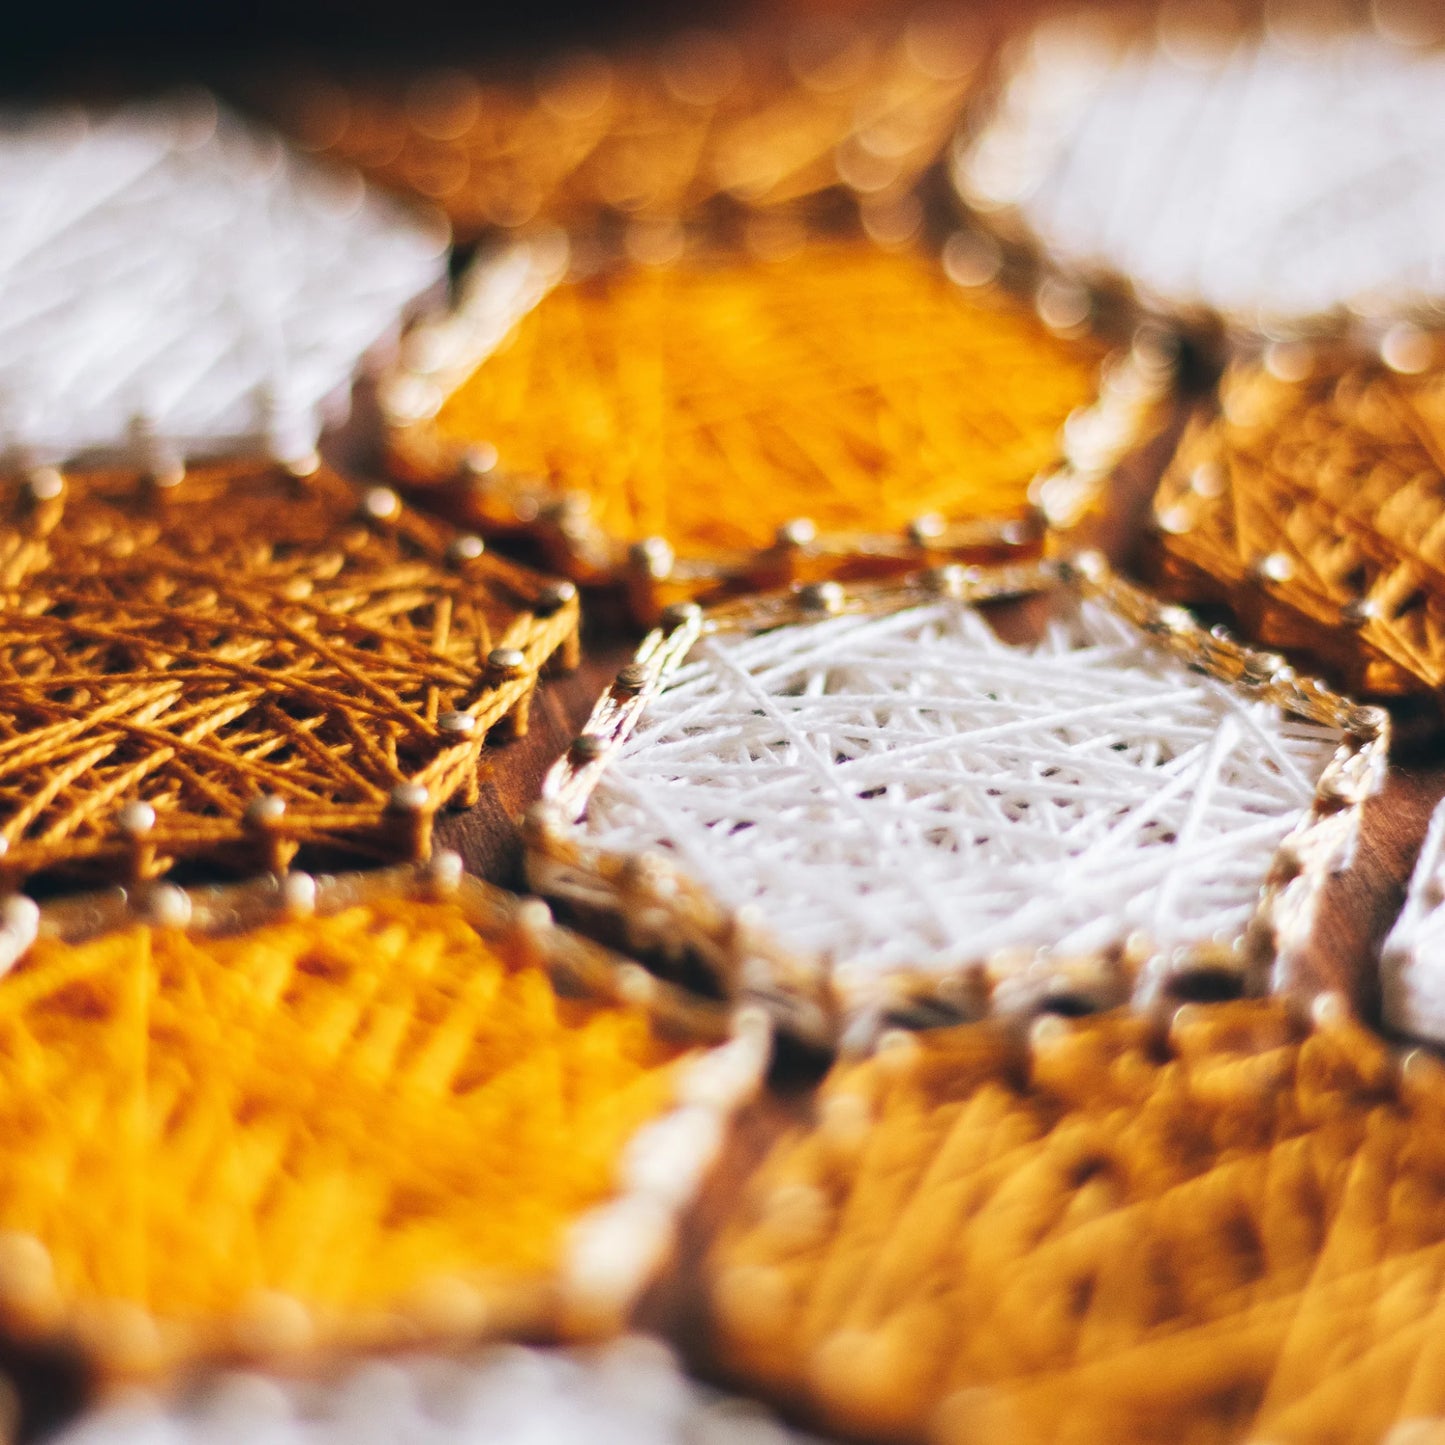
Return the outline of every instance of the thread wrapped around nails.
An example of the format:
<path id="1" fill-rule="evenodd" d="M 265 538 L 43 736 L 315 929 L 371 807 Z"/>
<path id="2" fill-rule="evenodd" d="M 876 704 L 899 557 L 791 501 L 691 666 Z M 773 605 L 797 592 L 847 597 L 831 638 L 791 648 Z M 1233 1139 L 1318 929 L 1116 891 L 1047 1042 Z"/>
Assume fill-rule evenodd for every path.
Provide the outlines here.
<path id="1" fill-rule="evenodd" d="M 335 422 L 363 355 L 397 328 L 407 308 L 446 276 L 446 224 L 370 190 L 357 176 L 330 172 L 290 151 L 277 137 L 223 110 L 203 91 L 117 107 L 12 109 L 0 125 L 0 203 L 7 232 L 26 236 L 0 259 L 0 452 L 23 452 L 38 463 L 107 459 L 128 461 L 145 470 L 157 495 L 174 490 L 190 457 L 249 453 L 311 466 L 322 424 Z"/>
<path id="2" fill-rule="evenodd" d="M 604 1279 L 586 1271 L 574 1234 L 596 1210 L 643 1265 L 665 1244 L 667 1219 L 710 1159 L 724 1115 L 760 1074 L 767 1047 L 745 1032 L 711 1052 L 672 1040 L 638 1006 L 562 997 L 522 943 L 484 943 L 456 903 L 376 895 L 323 918 L 297 908 L 278 921 L 222 937 L 188 934 L 189 896 L 162 883 L 144 922 L 74 944 L 44 934 L 0 982 L 0 1134 L 0 1311 L 13 1327 L 73 1337 L 109 1371 L 143 1374 L 215 1350 L 291 1356 L 315 1346 L 558 1326 L 575 1290 L 585 1325 L 600 1325 L 640 1281 L 613 1267 Z M 34 906 L 12 898 L 0 918 L 0 940 L 14 953 L 35 933 Z M 664 1223 L 639 1240 L 620 1208 L 631 1198 L 656 1203 Z M 711 1079 L 727 1067 L 731 1092 L 697 1103 L 693 1066 L 705 1062 Z M 36 1267 L 5 1269 L 7 1241 L 21 1241 Z M 702 1129 L 650 1129 L 678 1107 Z"/>
<path id="3" fill-rule="evenodd" d="M 952 522 L 1027 516 L 1029 483 L 1060 460 L 1058 431 L 1071 412 L 1095 400 L 1103 346 L 1085 339 L 1068 344 L 1050 335 L 1030 313 L 998 296 L 966 297 L 933 259 L 912 251 L 886 252 L 867 244 L 819 243 L 780 261 L 686 259 L 663 269 L 626 269 L 553 289 L 521 319 L 509 339 L 451 393 L 427 428 L 460 448 L 485 435 L 510 475 L 536 477 L 588 500 L 587 521 L 651 575 L 667 576 L 673 561 L 735 551 L 797 550 L 824 534 L 904 534 L 920 514 L 937 513 Z"/>
<path id="4" fill-rule="evenodd" d="M 1445 580 L 1436 539 L 1445 509 L 1438 445 L 1445 434 L 1445 388 L 1438 373 L 1402 374 L 1384 362 L 1322 349 L 1303 376 L 1283 379 L 1265 362 L 1241 360 L 1231 366 L 1221 383 L 1219 408 L 1200 408 L 1159 486 L 1154 505 L 1154 565 L 1160 585 L 1182 600 L 1225 602 L 1252 636 L 1317 657 L 1351 686 L 1378 695 L 1437 689 L 1445 682 Z"/>
<path id="5" fill-rule="evenodd" d="M 1438 325 L 1441 303 L 1441 226 L 1445 195 L 1435 161 L 1445 126 L 1435 101 L 1445 74 L 1439 43 L 1415 45 L 1396 32 L 1341 20 L 1340 11 L 1364 12 L 1365 5 L 1265 5 L 1265 24 L 1239 18 L 1257 7 L 1179 4 L 1132 11 L 1126 6 L 1046 17 L 1011 43 L 987 123 L 962 138 L 955 152 L 954 177 L 968 205 L 1009 239 L 1026 241 L 1069 277 L 1103 278 L 1129 288 L 1148 308 L 1193 320 L 1220 318 L 1252 339 L 1339 331 L 1377 332 L 1386 321 L 1416 318 Z M 1419 369 L 1430 354 L 1417 332 L 1396 332 L 1390 350 L 1402 365 Z"/>
<path id="6" fill-rule="evenodd" d="M 326 468 L 303 477 L 262 461 L 194 467 L 158 503 L 133 472 L 72 473 L 40 495 L 11 490 L 0 510 L 0 649 L 6 657 L 0 807 L 3 866 L 14 875 L 48 869 L 158 875 L 180 855 L 238 868 L 284 868 L 300 846 L 316 843 L 425 856 L 434 812 L 450 800 L 473 803 L 487 731 L 510 717 L 522 727 L 538 670 L 553 654 L 576 658 L 577 590 L 471 548 L 452 566 L 459 541 L 444 525 L 412 514 L 388 488 L 363 496 Z"/>
<path id="7" fill-rule="evenodd" d="M 1283 677 L 1274 662 L 1245 657 L 1249 687 L 1215 682 L 1165 644 L 1098 601 L 1061 602 L 1041 641 L 1021 646 L 1003 641 L 976 609 L 946 599 L 875 615 L 836 583 L 819 583 L 788 598 L 806 620 L 738 634 L 719 625 L 649 692 L 647 705 L 588 793 L 576 838 L 612 861 L 659 850 L 728 910 L 755 907 L 765 930 L 798 955 L 832 963 L 834 980 L 852 997 L 888 992 L 903 974 L 935 982 L 964 967 L 987 966 L 991 991 L 1018 1006 L 1057 961 L 1120 956 L 1120 972 L 1138 965 L 1125 946 L 1137 931 L 1166 959 L 1173 949 L 1213 951 L 1240 975 L 1250 966 L 1242 941 L 1281 840 L 1310 816 L 1328 779 L 1366 792 L 1377 778 L 1327 774 L 1341 731 L 1289 718 L 1261 693 Z M 574 741 L 568 763 L 583 770 L 609 754 L 607 739 L 591 731 Z"/>
<path id="8" fill-rule="evenodd" d="M 838 1066 L 823 1087 L 815 1122 L 782 1140 L 754 1178 L 708 1261 L 716 1334 L 732 1376 L 804 1398 L 818 1417 L 863 1435 L 969 1441 L 1282 1441 L 1374 1445 L 1398 1422 L 1439 1416 L 1445 1406 L 1440 1320 L 1445 1319 L 1445 1073 L 1433 1059 L 1398 1060 L 1333 999 L 1306 1018 L 1277 1001 L 1183 1006 L 1169 1022 L 1126 1015 L 1038 1020 L 1028 1043 L 985 1025 L 889 1037 L 869 1062 Z"/>

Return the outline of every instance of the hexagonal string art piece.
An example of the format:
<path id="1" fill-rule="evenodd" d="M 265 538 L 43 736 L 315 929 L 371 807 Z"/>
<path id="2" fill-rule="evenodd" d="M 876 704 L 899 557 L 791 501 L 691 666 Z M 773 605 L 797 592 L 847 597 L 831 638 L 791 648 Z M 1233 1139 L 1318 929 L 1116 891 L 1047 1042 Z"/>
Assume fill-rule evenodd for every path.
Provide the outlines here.
<path id="1" fill-rule="evenodd" d="M 522 727 L 538 671 L 552 654 L 575 647 L 577 607 L 573 588 L 485 555 L 480 542 L 408 512 L 389 489 L 361 490 L 325 469 L 303 476 L 260 462 L 194 468 L 170 486 L 131 473 L 37 474 L 0 497 L 0 862 L 14 876 L 52 871 L 152 876 L 183 856 L 240 868 L 281 865 L 301 846 L 347 847 L 376 855 L 426 854 L 433 811 L 450 800 L 473 801 L 488 731 L 505 718 Z"/>
<path id="2" fill-rule="evenodd" d="M 823 1088 L 815 1122 L 782 1141 L 752 1180 L 708 1261 L 717 1345 L 733 1376 L 807 1403 L 813 1415 L 863 1437 L 1072 1445 L 1103 1440 L 1368 1444 L 1430 1438 L 1419 1426 L 1445 1411 L 1445 1379 L 1439 1370 L 1445 1247 L 1445 1083 L 1438 1063 L 1417 1054 L 1402 1066 L 1377 1037 L 1330 1005 L 1307 1023 L 1273 1000 L 1183 1006 L 1168 1023 L 1121 1014 L 1074 1021 L 1039 1019 L 1028 1046 L 983 1024 L 894 1038 L 873 1060 L 837 1067 Z"/>
<path id="3" fill-rule="evenodd" d="M 1181 599 L 1225 602 L 1251 635 L 1309 652 L 1359 689 L 1383 695 L 1445 686 L 1445 480 L 1439 447 L 1445 435 L 1445 387 L 1437 373 L 1405 374 L 1378 360 L 1348 360 L 1293 346 L 1262 363 L 1237 362 L 1222 380 L 1219 409 L 1201 408 L 1158 489 L 1154 506 L 1156 572 L 1164 588 Z"/>
<path id="4" fill-rule="evenodd" d="M 504 253 L 485 264 L 456 316 L 413 333 L 384 394 L 393 419 L 398 475 L 450 484 L 421 494 L 473 525 L 538 531 L 557 565 L 584 582 L 627 576 L 643 613 L 679 598 L 832 575 L 905 568 L 943 557 L 1024 555 L 1036 544 L 1040 507 L 1059 526 L 1077 522 L 1141 427 L 1164 378 L 1120 356 L 1105 367 L 1105 347 L 1087 336 L 1056 336 L 1024 306 L 988 284 L 973 255 L 821 239 L 781 258 L 685 255 L 669 266 L 612 268 L 567 280 L 562 256 L 541 246 Z"/>
<path id="5" fill-rule="evenodd" d="M 726 32 L 691 29 L 660 44 L 612 54 L 575 54 L 523 78 L 452 68 L 377 85 L 311 74 L 270 99 L 270 107 L 305 146 L 325 156 L 347 160 L 386 185 L 421 194 L 446 209 L 463 238 L 540 223 L 587 229 L 618 220 L 637 222 L 638 248 L 659 244 L 658 226 L 720 202 L 747 212 L 777 213 L 852 193 L 874 210 L 895 203 L 943 151 L 981 49 L 964 27 L 927 12 L 899 24 L 811 24 Z"/>
<path id="6" fill-rule="evenodd" d="M 631 933 L 701 948 L 724 978 L 745 989 L 778 951 L 813 964 L 851 1006 L 893 1012 L 923 1001 L 964 1013 L 1028 1008 L 1060 995 L 1081 1006 L 1203 982 L 1234 989 L 1290 980 L 1325 876 L 1350 855 L 1360 801 L 1379 785 L 1388 718 L 1295 678 L 1279 657 L 1239 649 L 1111 576 L 1101 567 L 1055 588 L 1046 569 L 935 575 L 924 584 L 843 590 L 835 584 L 686 615 L 672 634 L 656 633 L 549 780 L 533 830 L 532 884 L 584 910 L 608 899 Z M 969 603 L 1039 587 L 1049 619 L 1036 642 L 1006 642 Z"/>
<path id="7" fill-rule="evenodd" d="M 1077 278 L 1123 289 L 1150 308 L 1184 318 L 1225 321 L 1240 334 L 1376 325 L 1409 317 L 1438 318 L 1445 297 L 1444 190 L 1436 160 L 1445 132 L 1445 115 L 1436 102 L 1445 73 L 1445 56 L 1437 47 L 1413 49 L 1398 28 L 1338 24 L 1304 6 L 1282 7 L 1266 23 L 1217 24 L 1217 7 L 1166 7 L 1157 23 L 1079 15 L 1046 21 L 1013 45 L 988 122 L 959 141 L 953 170 L 961 193 L 984 223 Z"/>
<path id="8" fill-rule="evenodd" d="M 0 1187 L 0 1318 L 23 1337 L 79 1348 L 106 1377 L 157 1374 L 201 1358 L 249 1357 L 293 1364 L 324 1351 L 445 1339 L 613 1332 L 667 1253 L 675 1215 L 718 1149 L 731 1109 L 757 1085 L 768 1055 L 766 1022 L 676 997 L 632 965 L 553 927 L 543 911 L 463 876 L 457 855 L 440 855 L 440 869 L 316 879 L 304 874 L 189 894 L 168 883 L 150 889 L 139 916 L 109 893 L 41 912 L 39 938 L 0 983 L 0 1049 L 6 1162 Z M 5 939 L 13 944 L 27 921 L 12 904 Z"/>
<path id="9" fill-rule="evenodd" d="M 355 172 L 328 168 L 292 154 L 276 135 L 246 125 L 202 93 L 115 110 L 51 109 L 13 115 L 0 124 L 0 227 L 7 239 L 0 253 L 0 451 L 14 464 L 121 459 L 168 469 L 185 457 L 263 452 L 293 461 L 312 452 L 323 423 L 345 417 L 353 376 L 367 349 L 395 334 L 411 302 L 445 281 L 447 230 L 444 221 L 371 192 Z"/>

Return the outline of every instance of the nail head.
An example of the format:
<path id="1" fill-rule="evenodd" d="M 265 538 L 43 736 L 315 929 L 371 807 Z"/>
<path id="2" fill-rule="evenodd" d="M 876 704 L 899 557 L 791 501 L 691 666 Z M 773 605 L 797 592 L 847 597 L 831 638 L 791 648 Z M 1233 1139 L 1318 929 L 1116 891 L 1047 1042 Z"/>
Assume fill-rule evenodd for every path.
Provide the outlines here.
<path id="1" fill-rule="evenodd" d="M 401 502 L 396 492 L 386 487 L 374 487 L 367 490 L 363 499 L 363 510 L 369 518 L 379 521 L 393 520 L 401 511 Z"/>
<path id="2" fill-rule="evenodd" d="M 475 731 L 477 719 L 471 714 L 457 709 L 440 713 L 437 719 L 437 728 L 444 733 L 465 736 L 471 735 Z"/>
<path id="3" fill-rule="evenodd" d="M 607 748 L 606 739 L 590 734 L 583 734 L 574 740 L 570 748 L 570 753 L 574 762 L 585 764 L 595 761 L 603 756 Z"/>
<path id="4" fill-rule="evenodd" d="M 389 794 L 388 805 L 391 811 L 405 813 L 419 813 L 425 810 L 430 800 L 428 791 L 424 785 L 416 782 L 405 782 L 395 786 Z"/>
<path id="5" fill-rule="evenodd" d="M 121 807 L 116 816 L 116 822 L 121 831 L 129 836 L 138 837 L 148 833 L 153 829 L 157 820 L 156 811 L 151 804 L 141 801 L 132 801 Z"/>
<path id="6" fill-rule="evenodd" d="M 482 538 L 474 534 L 465 534 L 452 540 L 446 550 L 446 559 L 449 564 L 456 566 L 479 558 L 485 553 L 485 544 Z"/>
<path id="7" fill-rule="evenodd" d="M 538 593 L 533 606 L 534 613 L 545 616 L 553 614 L 572 602 L 576 595 L 576 586 L 568 580 L 559 580 L 545 585 Z"/>
<path id="8" fill-rule="evenodd" d="M 518 648 L 505 646 L 495 648 L 488 654 L 487 669 L 498 678 L 511 679 L 524 675 L 527 670 L 527 659 L 525 653 Z"/>

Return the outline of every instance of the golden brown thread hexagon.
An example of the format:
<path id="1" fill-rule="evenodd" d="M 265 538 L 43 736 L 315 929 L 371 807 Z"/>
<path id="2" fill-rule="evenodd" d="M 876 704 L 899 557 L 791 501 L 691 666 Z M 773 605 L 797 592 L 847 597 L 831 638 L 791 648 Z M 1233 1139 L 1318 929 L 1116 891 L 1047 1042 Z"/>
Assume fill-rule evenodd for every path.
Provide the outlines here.
<path id="1" fill-rule="evenodd" d="M 1445 1307 L 1445 1080 L 1435 1060 L 1394 1060 L 1385 1045 L 1330 1002 L 1307 1023 L 1278 1001 L 1183 1006 L 1168 1027 L 1135 1014 L 1037 1022 L 1030 1043 L 982 1025 L 889 1039 L 870 1062 L 839 1066 L 823 1089 L 816 1122 L 778 1144 L 713 1251 L 709 1266 L 717 1339 L 735 1374 L 807 1403 L 814 1414 L 861 1434 L 955 1442 L 1213 1441 L 1377 1442 L 1399 1421 L 1438 1416 L 1445 1407 L 1438 1338 Z"/>
<path id="2" fill-rule="evenodd" d="M 432 812 L 450 800 L 473 801 L 488 730 L 511 714 L 521 721 L 539 668 L 554 652 L 574 650 L 578 608 L 573 590 L 459 543 L 445 527 L 409 513 L 389 490 L 362 491 L 325 469 L 300 477 L 266 462 L 195 467 L 173 486 L 124 472 L 40 473 L 0 499 L 0 864 L 13 876 L 51 871 L 155 876 L 181 856 L 244 866 L 284 864 L 299 846 L 325 843 L 383 856 L 427 853 Z"/>
<path id="3" fill-rule="evenodd" d="M 1376 360 L 1343 360 L 1295 348 L 1259 361 L 1238 361 L 1222 380 L 1220 408 L 1195 418 L 1155 496 L 1155 569 L 1166 591 L 1183 600 L 1221 602 L 1234 609 L 1248 633 L 1274 645 L 1297 648 L 1317 658 L 1357 690 L 1378 694 L 1416 692 L 1445 686 L 1445 390 L 1437 373 L 1403 374 Z"/>

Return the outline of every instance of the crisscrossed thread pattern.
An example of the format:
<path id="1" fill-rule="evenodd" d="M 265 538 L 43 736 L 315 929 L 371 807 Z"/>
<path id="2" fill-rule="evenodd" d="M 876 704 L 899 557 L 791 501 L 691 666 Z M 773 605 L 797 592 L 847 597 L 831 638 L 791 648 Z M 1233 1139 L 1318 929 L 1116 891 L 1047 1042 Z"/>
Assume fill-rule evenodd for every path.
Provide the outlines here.
<path id="1" fill-rule="evenodd" d="M 987 208 L 1014 207 L 1049 255 L 1077 268 L 1125 275 L 1156 305 L 1209 306 L 1246 321 L 1311 318 L 1358 302 L 1365 315 L 1439 298 L 1445 278 L 1445 255 L 1439 241 L 1445 202 L 1436 164 L 1443 122 L 1433 100 L 1445 75 L 1445 61 L 1437 50 L 1411 52 L 1368 33 L 1344 31 L 1317 38 L 1307 49 L 1270 36 L 1198 33 L 1173 40 L 1105 38 L 1087 23 L 1068 20 L 1041 26 L 1010 81 L 994 123 L 962 158 L 960 177 L 967 197 Z"/>
<path id="2" fill-rule="evenodd" d="M 1445 488 L 1440 461 L 1445 440 L 1445 394 L 1438 376 L 1402 376 L 1377 363 L 1319 365 L 1304 380 L 1280 379 L 1258 363 L 1237 363 L 1221 384 L 1222 411 L 1196 419 L 1159 488 L 1154 507 L 1167 583 L 1180 596 L 1229 600 L 1247 618 L 1263 610 L 1259 627 L 1281 643 L 1303 644 L 1332 661 L 1369 690 L 1394 692 L 1445 683 Z"/>
<path id="3" fill-rule="evenodd" d="M 779 262 L 682 260 L 673 266 L 622 271 L 552 290 L 441 407 L 435 426 L 444 440 L 490 443 L 510 471 L 540 476 L 582 495 L 604 532 L 627 543 L 660 535 L 683 556 L 768 547 L 780 525 L 801 515 L 833 533 L 892 534 L 926 513 L 954 520 L 1018 516 L 1027 510 L 1029 482 L 1061 458 L 1060 428 L 1072 411 L 1095 400 L 1102 347 L 1054 338 L 1032 314 L 1000 297 L 970 299 L 923 255 L 841 244 L 816 246 Z M 539 403 L 545 397 L 566 398 L 559 408 Z"/>
<path id="4" fill-rule="evenodd" d="M 0 986 L 0 1066 L 5 1164 L 0 1176 L 0 1227 L 43 1244 L 55 1315 L 82 1325 L 91 1307 L 117 1301 L 139 1306 L 163 1323 L 211 1331 L 263 1292 L 279 1292 L 324 1315 L 417 1307 L 435 1281 L 457 1279 L 479 1287 L 546 1278 L 558 1267 L 566 1226 L 617 1189 L 618 1156 L 637 1129 L 673 1103 L 673 1063 L 688 1052 L 658 1036 L 640 1009 L 560 998 L 544 969 L 508 960 L 483 942 L 453 904 L 379 899 L 325 918 L 273 923 L 236 936 L 206 939 L 140 925 L 75 946 L 44 939 Z"/>
<path id="5" fill-rule="evenodd" d="M 218 112 L 212 99 L 193 97 L 102 112 L 55 109 L 0 121 L 0 446 L 45 462 L 133 452 L 155 442 L 172 454 L 213 456 L 246 449 L 295 459 L 315 447 L 325 403 L 346 403 L 351 378 L 365 351 L 395 331 L 406 307 L 445 275 L 445 230 L 366 188 L 355 174 L 335 173 L 287 153 L 280 139 Z"/>
<path id="6" fill-rule="evenodd" d="M 1164 1038 L 1137 1015 L 1040 1022 L 1029 1056 L 983 1025 L 923 1034 L 861 1066 L 839 1067 L 823 1088 L 818 1125 L 783 1140 L 759 1172 L 709 1262 L 723 1350 L 754 1379 L 804 1393 L 822 1415 L 864 1433 L 927 1433 L 941 1442 L 1232 1441 L 1379 1442 L 1396 1421 L 1438 1417 L 1445 1405 L 1439 1326 L 1445 1315 L 1445 1091 L 1437 1065 L 1401 1075 L 1383 1042 L 1352 1022 L 1334 1021 L 1307 1033 L 1275 1002 L 1184 1007 Z"/>
<path id="7" fill-rule="evenodd" d="M 43 501 L 16 487 L 0 512 L 0 671 L 7 703 L 0 725 L 0 835 L 4 864 L 20 872 L 127 856 L 145 872 L 159 871 L 174 852 L 246 855 L 245 840 L 273 848 L 377 830 L 396 786 L 411 782 L 424 788 L 423 815 L 474 781 L 486 729 L 525 697 L 541 664 L 575 628 L 575 601 L 544 617 L 533 612 L 544 582 L 525 570 L 485 556 L 450 567 L 446 529 L 401 511 L 377 524 L 362 517 L 361 494 L 327 471 L 301 480 L 263 463 L 192 469 L 175 488 L 155 488 L 124 472 L 72 476 Z M 120 809 L 139 800 L 156 814 L 138 860 L 117 821 Z M 515 677 L 500 681 L 485 670 L 496 646 L 517 647 L 524 657 Z M 247 806 L 263 794 L 285 805 L 260 838 L 247 821 Z M 471 732 L 444 732 L 437 718 L 450 709 L 470 714 Z M 406 841 L 373 838 L 368 846 L 406 849 Z"/>
<path id="8" fill-rule="evenodd" d="M 857 978 L 908 966 L 944 968 L 1004 949 L 1101 950 L 1140 930 L 1160 946 L 1236 938 L 1245 928 L 1277 843 L 1304 814 L 1339 734 L 1296 720 L 1182 666 L 1096 602 L 1058 613 L 1035 645 L 1004 643 L 975 610 L 942 602 L 881 617 L 850 617 L 779 628 L 753 637 L 706 637 L 655 699 L 591 797 L 585 824 L 591 842 L 617 853 L 666 848 L 729 907 L 757 906 L 768 928 L 795 949 L 832 956 Z"/>

